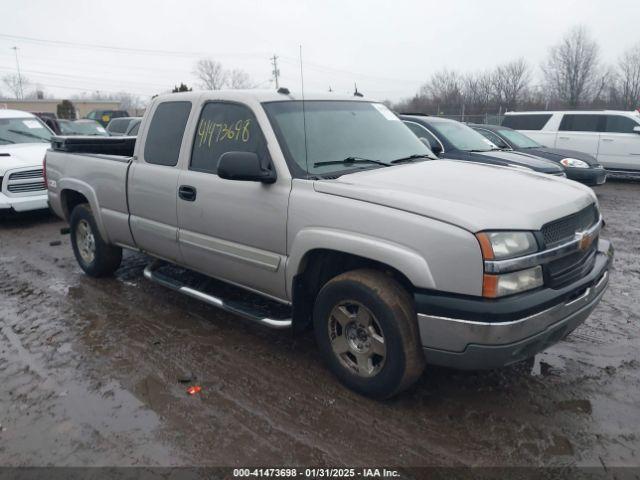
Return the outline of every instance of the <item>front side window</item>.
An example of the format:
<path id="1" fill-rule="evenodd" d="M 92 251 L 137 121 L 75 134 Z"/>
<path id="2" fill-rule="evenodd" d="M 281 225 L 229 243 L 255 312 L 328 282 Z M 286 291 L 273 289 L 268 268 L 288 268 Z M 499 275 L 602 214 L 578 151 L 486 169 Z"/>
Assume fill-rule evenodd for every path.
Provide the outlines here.
<path id="1" fill-rule="evenodd" d="M 182 139 L 184 134 L 185 128 L 191 109 L 191 102 L 177 101 L 175 102 L 165 102 L 160 104 L 156 109 L 151 121 L 145 144 L 144 155 L 144 160 L 148 163 L 169 166 L 175 166 L 178 161 Z"/>
<path id="2" fill-rule="evenodd" d="M 493 143 L 471 128 L 459 122 L 452 121 L 430 120 L 431 127 L 435 130 L 437 134 L 445 139 L 458 150 L 476 152 L 483 152 L 493 150 L 497 147 Z"/>
<path id="3" fill-rule="evenodd" d="M 601 130 L 600 125 L 603 115 L 577 114 L 565 114 L 560 124 L 559 130 L 564 131 L 593 132 L 597 132 Z"/>
<path id="4" fill-rule="evenodd" d="M 51 141 L 52 133 L 41 120 L 35 117 L 24 117 L 20 118 L 0 118 L 0 145 L 10 144 L 33 143 L 48 143 Z"/>
<path id="5" fill-rule="evenodd" d="M 255 153 L 265 161 L 268 157 L 266 142 L 253 113 L 249 108 L 241 104 L 226 102 L 208 102 L 203 108 L 196 129 L 191 157 L 190 169 L 210 173 L 216 173 L 219 160 L 224 153 L 234 151 Z"/>
<path id="6" fill-rule="evenodd" d="M 507 139 L 510 143 L 514 145 L 518 148 L 539 148 L 541 145 L 525 135 L 517 131 L 513 130 L 503 129 L 499 129 L 500 134 Z"/>
<path id="7" fill-rule="evenodd" d="M 509 115 L 505 116 L 501 124 L 506 127 L 517 130 L 542 130 L 552 116 L 551 114 L 523 114 L 521 115 Z"/>
<path id="8" fill-rule="evenodd" d="M 429 144 L 432 151 L 440 149 L 442 150 L 442 146 L 434 136 L 424 127 L 414 122 L 408 121 L 404 121 L 405 125 L 419 138 L 423 138 L 427 140 Z"/>
<path id="9" fill-rule="evenodd" d="M 473 130 L 475 130 L 501 149 L 510 148 L 510 146 L 499 136 L 495 133 L 491 131 L 484 129 L 477 128 Z"/>
<path id="10" fill-rule="evenodd" d="M 382 166 L 374 162 L 388 163 L 394 160 L 412 155 L 433 156 L 429 150 L 395 114 L 382 104 L 359 101 L 318 101 L 305 101 L 303 110 L 302 101 L 289 101 L 269 102 L 263 104 L 294 176 L 333 174 L 367 168 L 377 168 Z M 343 161 L 354 158 L 355 162 Z M 331 164 L 324 162 L 337 162 Z"/>
<path id="11" fill-rule="evenodd" d="M 606 124 L 605 131 L 612 133 L 634 133 L 634 128 L 640 125 L 639 123 L 630 118 L 620 115 L 606 115 Z"/>

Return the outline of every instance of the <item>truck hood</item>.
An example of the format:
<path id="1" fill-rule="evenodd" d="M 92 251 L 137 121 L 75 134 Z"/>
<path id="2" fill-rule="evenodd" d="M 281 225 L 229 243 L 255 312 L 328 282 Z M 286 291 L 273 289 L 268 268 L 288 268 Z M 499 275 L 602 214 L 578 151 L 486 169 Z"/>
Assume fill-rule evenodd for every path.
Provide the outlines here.
<path id="1" fill-rule="evenodd" d="M 564 172 L 564 169 L 556 163 L 546 159 L 538 157 L 533 154 L 526 153 L 519 151 L 508 151 L 495 150 L 487 152 L 469 152 L 476 159 L 480 161 L 487 160 L 494 160 L 490 163 L 505 165 L 513 164 L 529 168 L 539 172 L 550 174 L 559 174 Z"/>
<path id="2" fill-rule="evenodd" d="M 313 185 L 317 192 L 345 197 L 406 211 L 452 224 L 473 232 L 495 229 L 538 230 L 548 222 L 576 212 L 597 201 L 594 193 L 589 188 L 563 178 L 519 170 L 513 168 L 451 160 L 435 160 L 375 169 L 344 175 L 334 180 L 318 180 Z"/>
<path id="3" fill-rule="evenodd" d="M 25 167 L 37 167 L 42 168 L 44 156 L 46 152 L 50 147 L 50 143 L 23 143 L 19 144 L 0 145 L 0 176 L 3 176 L 5 172 L 11 169 Z"/>

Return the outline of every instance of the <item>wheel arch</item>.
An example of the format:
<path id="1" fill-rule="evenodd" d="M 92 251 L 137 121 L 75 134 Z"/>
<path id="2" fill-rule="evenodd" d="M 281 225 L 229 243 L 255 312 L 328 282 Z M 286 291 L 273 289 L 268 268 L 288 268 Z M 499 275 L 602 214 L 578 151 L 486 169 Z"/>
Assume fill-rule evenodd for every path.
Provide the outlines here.
<path id="1" fill-rule="evenodd" d="M 91 210 L 100 233 L 103 238 L 108 241 L 108 235 L 102 219 L 97 196 L 95 192 L 91 186 L 83 182 L 72 179 L 65 179 L 58 182 L 60 186 L 60 201 L 62 210 L 65 220 L 69 221 L 71 213 L 76 206 L 83 203 L 87 203 Z"/>

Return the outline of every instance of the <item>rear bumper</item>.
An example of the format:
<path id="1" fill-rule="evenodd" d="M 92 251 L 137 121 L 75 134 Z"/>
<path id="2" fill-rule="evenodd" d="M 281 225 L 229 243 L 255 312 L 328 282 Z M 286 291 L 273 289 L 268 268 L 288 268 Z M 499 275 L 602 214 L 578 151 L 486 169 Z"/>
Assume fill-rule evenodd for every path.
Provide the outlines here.
<path id="1" fill-rule="evenodd" d="M 0 192 L 0 211 L 5 211 L 12 210 L 17 212 L 21 212 L 33 210 L 46 209 L 48 208 L 48 198 L 46 193 L 37 195 L 29 196 L 10 197 Z"/>
<path id="2" fill-rule="evenodd" d="M 598 255 L 593 270 L 578 282 L 559 290 L 546 289 L 501 300 L 488 301 L 480 299 L 466 300 L 460 306 L 460 299 L 451 299 L 451 305 L 458 306 L 451 310 L 452 315 L 446 315 L 442 307 L 448 302 L 440 295 L 440 301 L 432 309 L 427 294 L 416 294 L 419 330 L 427 363 L 462 369 L 479 369 L 494 368 L 511 364 L 530 357 L 562 339 L 584 321 L 600 301 L 607 287 L 609 278 L 608 272 L 613 256 L 613 250 L 609 241 L 601 240 L 598 246 Z"/>
<path id="3" fill-rule="evenodd" d="M 604 168 L 567 168 L 566 170 L 568 178 L 590 186 L 603 185 L 606 181 L 607 173 Z"/>

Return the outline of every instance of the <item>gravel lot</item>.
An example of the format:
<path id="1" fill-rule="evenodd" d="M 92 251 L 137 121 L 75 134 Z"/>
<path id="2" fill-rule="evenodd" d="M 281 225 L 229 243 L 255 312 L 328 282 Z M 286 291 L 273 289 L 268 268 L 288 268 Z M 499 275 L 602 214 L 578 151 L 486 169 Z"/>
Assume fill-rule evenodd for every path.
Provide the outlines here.
<path id="1" fill-rule="evenodd" d="M 496 371 L 466 373 L 428 367 L 417 387 L 386 403 L 367 400 L 343 388 L 322 366 L 311 334 L 294 339 L 287 333 L 267 330 L 174 293 L 142 278 L 146 257 L 129 252 L 115 278 L 97 280 L 84 276 L 73 257 L 68 236 L 59 235 L 64 223 L 48 214 L 0 220 L 0 465 L 350 465 L 354 466 L 493 465 L 640 465 L 640 183 L 611 182 L 596 189 L 607 224 L 604 235 L 615 243 L 616 259 L 609 290 L 591 318 L 564 341 L 536 357 L 534 362 Z M 203 387 L 199 395 L 186 395 L 186 386 L 197 383 Z M 198 377 L 192 383 L 179 383 L 191 376 Z"/>

